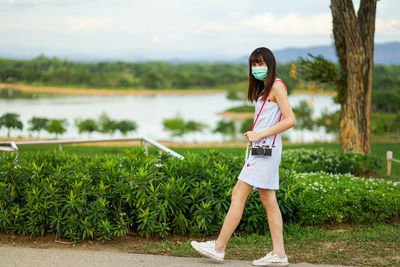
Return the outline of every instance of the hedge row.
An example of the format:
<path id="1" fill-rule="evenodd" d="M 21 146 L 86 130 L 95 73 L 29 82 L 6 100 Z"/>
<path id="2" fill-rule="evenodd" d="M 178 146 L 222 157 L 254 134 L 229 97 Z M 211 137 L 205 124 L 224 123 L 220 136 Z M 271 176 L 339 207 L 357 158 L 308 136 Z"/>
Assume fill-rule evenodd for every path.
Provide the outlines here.
<path id="1" fill-rule="evenodd" d="M 164 154 L 160 155 L 150 147 L 148 155 L 142 147 L 133 147 L 118 155 L 80 156 L 59 151 L 28 153 L 22 158 L 16 159 L 14 154 L 0 157 L 0 232 L 11 231 L 21 235 L 42 235 L 49 232 L 75 240 L 91 238 L 101 240 L 105 240 L 124 235 L 133 230 L 143 236 L 157 235 L 165 238 L 172 233 L 198 235 L 214 233 L 220 229 L 230 204 L 231 195 L 243 162 L 243 157 L 232 156 L 211 150 L 201 154 L 186 153 L 184 161 Z M 371 181 L 355 177 L 349 174 L 343 175 L 323 173 L 296 174 L 294 162 L 290 168 L 280 168 L 280 189 L 277 193 L 278 202 L 285 222 L 299 222 L 305 224 L 321 224 L 331 222 L 368 222 L 381 221 L 399 215 L 400 185 L 382 180 Z M 252 191 L 247 201 L 243 217 L 238 227 L 238 231 L 253 233 L 265 233 L 268 229 L 266 213 L 259 199 L 258 192 Z"/>
<path id="2" fill-rule="evenodd" d="M 314 149 L 308 149 L 301 148 L 297 149 L 292 149 L 284 150 L 282 154 L 281 167 L 285 168 L 289 168 L 292 163 L 296 163 L 294 167 L 297 172 L 312 172 L 323 171 L 329 173 L 343 174 L 350 173 L 359 176 L 365 174 L 375 173 L 382 167 L 383 161 L 375 155 L 371 155 L 358 153 L 350 153 L 332 150 L 327 150 L 322 148 Z"/>

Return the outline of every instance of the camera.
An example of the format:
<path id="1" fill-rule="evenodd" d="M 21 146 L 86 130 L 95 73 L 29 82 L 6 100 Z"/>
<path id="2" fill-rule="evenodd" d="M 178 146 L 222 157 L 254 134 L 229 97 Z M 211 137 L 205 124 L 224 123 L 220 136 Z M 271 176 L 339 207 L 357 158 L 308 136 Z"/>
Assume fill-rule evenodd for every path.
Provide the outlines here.
<path id="1" fill-rule="evenodd" d="M 254 144 L 251 149 L 251 155 L 268 156 L 272 156 L 272 147 L 271 147 L 268 145 L 264 145 Z"/>

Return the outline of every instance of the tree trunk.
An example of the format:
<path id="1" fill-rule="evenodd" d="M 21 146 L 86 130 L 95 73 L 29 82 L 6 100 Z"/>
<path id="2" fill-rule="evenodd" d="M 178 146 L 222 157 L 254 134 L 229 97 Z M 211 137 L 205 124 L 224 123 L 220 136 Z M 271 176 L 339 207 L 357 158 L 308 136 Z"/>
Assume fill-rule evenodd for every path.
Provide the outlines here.
<path id="1" fill-rule="evenodd" d="M 346 76 L 344 87 L 339 89 L 341 106 L 340 123 L 340 138 L 343 151 L 353 152 L 370 153 L 370 120 L 372 81 L 374 41 L 376 6 L 377 0 L 361 0 L 360 7 L 356 16 L 352 0 L 331 0 L 331 8 L 333 20 L 333 33 L 336 49 L 340 64 Z"/>

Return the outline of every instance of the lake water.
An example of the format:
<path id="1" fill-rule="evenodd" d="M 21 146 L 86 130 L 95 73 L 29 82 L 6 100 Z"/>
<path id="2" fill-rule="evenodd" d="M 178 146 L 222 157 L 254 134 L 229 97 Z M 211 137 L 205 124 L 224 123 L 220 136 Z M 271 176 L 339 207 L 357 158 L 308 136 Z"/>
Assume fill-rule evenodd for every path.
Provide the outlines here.
<path id="1" fill-rule="evenodd" d="M 226 93 L 206 94 L 181 94 L 167 95 L 159 94 L 150 96 L 144 95 L 111 96 L 107 95 L 71 95 L 49 94 L 24 94 L 14 91 L 9 93 L 2 90 L 0 101 L 0 116 L 7 112 L 19 113 L 24 126 L 23 130 L 11 130 L 11 136 L 36 137 L 36 133 L 28 131 L 29 125 L 28 121 L 34 116 L 55 119 L 65 118 L 68 122 L 67 132 L 59 136 L 60 139 L 75 138 L 88 138 L 88 133 L 79 133 L 74 123 L 75 118 L 89 119 L 97 119 L 103 111 L 111 118 L 115 120 L 127 119 L 135 121 L 138 126 L 137 131 L 128 133 L 128 137 L 145 136 L 156 140 L 189 141 L 195 142 L 212 141 L 223 141 L 222 134 L 211 133 L 219 120 L 224 119 L 218 113 L 232 107 L 248 103 L 246 101 L 236 100 L 230 100 L 226 98 Z M 201 133 L 194 133 L 172 138 L 168 132 L 163 129 L 162 121 L 179 115 L 185 120 L 199 121 L 206 124 L 210 127 Z M 319 117 L 323 109 L 327 108 L 329 112 L 338 110 L 340 106 L 334 102 L 332 96 L 325 95 L 291 94 L 288 99 L 292 107 L 298 105 L 301 100 L 314 99 L 312 106 L 314 110 L 313 118 Z M 285 132 L 285 136 L 291 141 L 297 142 L 324 141 L 331 141 L 335 139 L 334 135 L 325 133 L 324 128 L 314 132 L 296 130 L 292 128 Z M 90 138 L 107 138 L 110 136 L 94 132 Z M 40 137 L 47 138 L 53 138 L 54 134 L 42 131 Z M 0 136 L 6 137 L 8 131 L 4 127 L 0 131 Z M 242 133 L 238 133 L 236 137 L 240 140 L 246 140 Z M 116 132 L 112 137 L 123 137 L 120 133 Z M 236 121 L 236 125 L 240 125 L 240 121 Z M 14 95 L 9 98 L 9 94 Z"/>

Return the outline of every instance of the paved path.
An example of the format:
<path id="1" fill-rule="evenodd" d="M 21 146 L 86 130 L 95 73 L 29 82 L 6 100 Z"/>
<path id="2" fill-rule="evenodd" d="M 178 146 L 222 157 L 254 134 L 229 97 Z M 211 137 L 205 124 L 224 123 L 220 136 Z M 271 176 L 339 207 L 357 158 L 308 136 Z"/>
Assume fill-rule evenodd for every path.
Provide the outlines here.
<path id="1" fill-rule="evenodd" d="M 15 267 L 66 266 L 80 267 L 105 266 L 109 267 L 136 266 L 155 266 L 159 267 L 176 266 L 191 266 L 200 267 L 213 266 L 217 267 L 228 266 L 252 266 L 251 261 L 230 260 L 226 260 L 221 264 L 204 257 L 200 258 L 165 256 L 159 255 L 141 254 L 114 252 L 81 250 L 61 249 L 51 248 L 49 249 L 8 246 L 0 245 L 0 266 Z M 298 267 L 330 266 L 335 267 L 343 265 L 320 265 L 302 263 L 298 264 L 289 264 L 289 266 Z"/>

